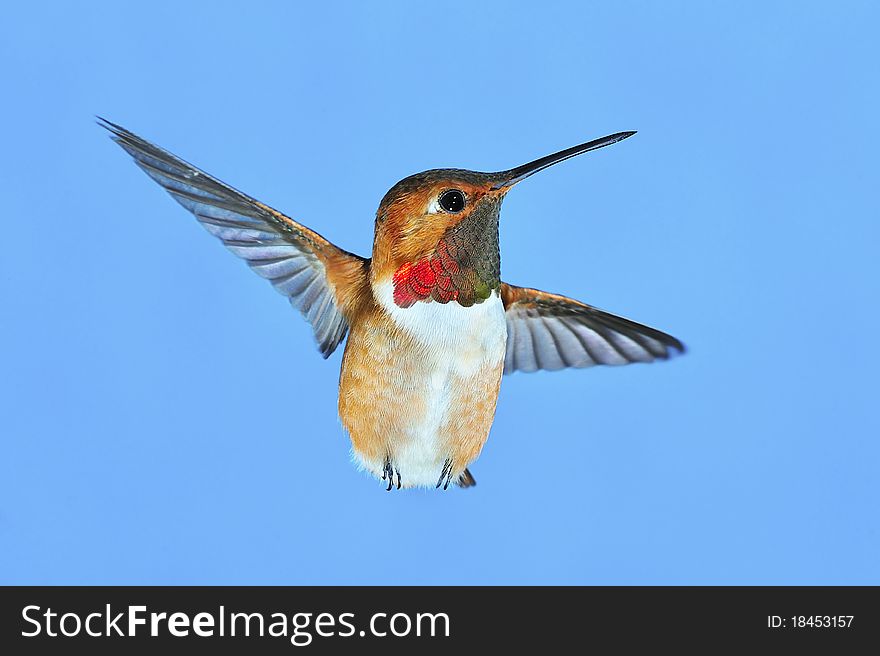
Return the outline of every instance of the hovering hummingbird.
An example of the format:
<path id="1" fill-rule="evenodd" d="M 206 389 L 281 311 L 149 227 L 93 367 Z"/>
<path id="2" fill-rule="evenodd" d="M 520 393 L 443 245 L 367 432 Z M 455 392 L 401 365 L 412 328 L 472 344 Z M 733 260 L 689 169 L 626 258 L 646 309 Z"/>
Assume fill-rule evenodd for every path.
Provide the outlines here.
<path id="1" fill-rule="evenodd" d="M 354 459 L 363 468 L 392 487 L 470 487 L 476 483 L 467 467 L 479 456 L 493 421 L 502 373 L 649 362 L 684 352 L 684 344 L 670 335 L 566 297 L 500 281 L 499 214 L 504 195 L 518 182 L 560 161 L 625 140 L 635 132 L 621 132 L 578 145 L 506 171 L 487 173 L 458 169 L 433 169 L 402 179 L 385 194 L 376 213 L 372 259 L 344 251 L 310 229 L 119 126 L 99 118 L 114 140 L 135 159 L 135 163 L 199 220 L 202 225 L 298 308 L 313 327 L 319 350 L 326 359 L 349 333 L 341 366 L 338 406 L 340 418 L 352 441 Z"/>

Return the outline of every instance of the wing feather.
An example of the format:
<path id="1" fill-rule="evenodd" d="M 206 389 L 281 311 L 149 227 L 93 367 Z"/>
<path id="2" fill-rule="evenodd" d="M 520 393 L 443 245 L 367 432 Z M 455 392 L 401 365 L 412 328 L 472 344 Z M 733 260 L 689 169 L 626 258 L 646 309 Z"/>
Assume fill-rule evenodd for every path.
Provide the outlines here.
<path id="1" fill-rule="evenodd" d="M 222 242 L 228 250 L 245 261 L 257 274 L 271 282 L 276 290 L 288 298 L 292 306 L 300 310 L 312 325 L 320 352 L 327 358 L 345 337 L 348 329 L 346 314 L 351 288 L 366 284 L 369 261 L 340 249 L 313 231 L 123 128 L 100 118 L 99 123 L 111 133 L 111 138 L 127 152 L 147 175 L 161 186 L 181 205 L 195 216 L 207 231 Z"/>
<path id="2" fill-rule="evenodd" d="M 505 373 L 516 371 L 557 370 L 568 367 L 583 368 L 599 364 L 618 365 L 667 359 L 686 350 L 684 345 L 677 339 L 660 331 L 563 296 L 502 283 L 501 293 L 505 308 L 508 332 L 508 339 L 505 361 Z"/>

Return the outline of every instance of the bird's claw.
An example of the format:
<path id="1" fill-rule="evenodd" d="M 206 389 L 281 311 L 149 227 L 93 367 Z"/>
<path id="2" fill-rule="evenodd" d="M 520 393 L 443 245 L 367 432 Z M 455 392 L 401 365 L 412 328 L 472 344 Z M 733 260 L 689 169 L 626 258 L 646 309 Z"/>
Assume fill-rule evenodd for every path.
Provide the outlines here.
<path id="1" fill-rule="evenodd" d="M 435 488 L 440 488 L 441 485 L 443 485 L 443 489 L 447 491 L 451 479 L 452 473 L 452 469 L 453 465 L 451 459 L 446 459 L 444 465 L 437 483 Z"/>
<path id="2" fill-rule="evenodd" d="M 389 457 L 385 461 L 383 469 L 382 478 L 383 481 L 387 479 L 388 483 L 386 491 L 390 491 L 394 485 L 394 476 L 397 476 L 396 488 L 401 490 L 401 478 L 400 471 L 394 468 Z"/>

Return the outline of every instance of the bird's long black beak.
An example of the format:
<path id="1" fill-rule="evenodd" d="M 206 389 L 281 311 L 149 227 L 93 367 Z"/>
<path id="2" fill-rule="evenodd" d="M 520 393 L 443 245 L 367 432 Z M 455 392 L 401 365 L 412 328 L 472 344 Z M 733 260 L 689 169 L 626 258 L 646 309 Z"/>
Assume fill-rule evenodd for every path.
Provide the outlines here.
<path id="1" fill-rule="evenodd" d="M 540 158 L 528 163 L 512 169 L 494 174 L 498 180 L 492 189 L 508 189 L 522 180 L 548 167 L 578 155 L 614 144 L 637 133 L 633 131 L 626 131 L 613 134 L 578 145 Z"/>

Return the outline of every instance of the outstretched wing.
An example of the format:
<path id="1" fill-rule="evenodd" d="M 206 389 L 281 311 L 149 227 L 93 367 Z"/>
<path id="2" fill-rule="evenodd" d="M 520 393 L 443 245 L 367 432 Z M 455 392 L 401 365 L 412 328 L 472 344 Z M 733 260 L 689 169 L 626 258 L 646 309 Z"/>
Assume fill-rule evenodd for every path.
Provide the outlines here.
<path id="1" fill-rule="evenodd" d="M 112 139 L 134 158 L 134 162 L 184 207 L 195 215 L 201 224 L 233 253 L 245 260 L 253 270 L 266 279 L 298 309 L 312 325 L 319 348 L 325 358 L 331 354 L 346 335 L 348 325 L 345 315 L 347 299 L 352 297 L 351 289 L 366 280 L 368 260 L 339 249 L 318 234 L 277 211 L 238 191 L 177 157 L 115 124 L 99 118 L 101 125 L 111 132 Z"/>
<path id="2" fill-rule="evenodd" d="M 600 364 L 617 365 L 666 359 L 685 350 L 684 345 L 676 338 L 652 328 L 606 312 L 563 296 L 501 283 L 501 294 L 505 309 L 508 334 L 504 370 L 505 374 L 515 371 L 557 370 L 568 367 L 582 368 Z"/>

